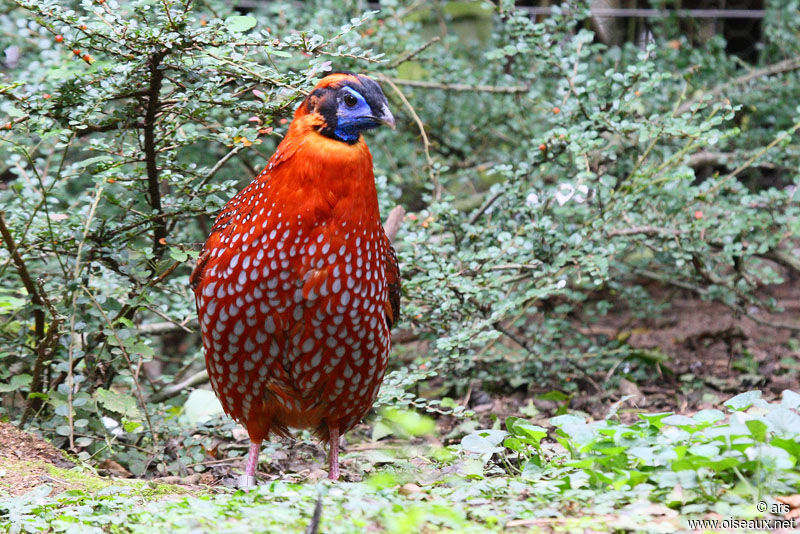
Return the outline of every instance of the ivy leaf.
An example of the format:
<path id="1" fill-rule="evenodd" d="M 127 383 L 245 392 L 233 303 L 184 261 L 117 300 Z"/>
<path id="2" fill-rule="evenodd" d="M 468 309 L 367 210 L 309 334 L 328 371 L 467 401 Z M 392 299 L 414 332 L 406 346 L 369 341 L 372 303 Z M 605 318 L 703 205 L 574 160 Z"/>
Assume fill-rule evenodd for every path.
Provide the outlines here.
<path id="1" fill-rule="evenodd" d="M 468 452 L 483 455 L 489 455 L 503 450 L 499 445 L 507 435 L 507 432 L 498 430 L 479 430 L 468 435 L 461 439 L 461 444 L 464 450 Z"/>
<path id="2" fill-rule="evenodd" d="M 748 408 L 757 400 L 761 398 L 761 390 L 755 390 L 747 392 L 735 396 L 725 402 L 725 406 L 735 411 L 742 411 Z"/>
<path id="3" fill-rule="evenodd" d="M 782 393 L 782 400 L 781 404 L 784 408 L 797 410 L 800 406 L 800 394 L 790 390 L 784 390 Z"/>

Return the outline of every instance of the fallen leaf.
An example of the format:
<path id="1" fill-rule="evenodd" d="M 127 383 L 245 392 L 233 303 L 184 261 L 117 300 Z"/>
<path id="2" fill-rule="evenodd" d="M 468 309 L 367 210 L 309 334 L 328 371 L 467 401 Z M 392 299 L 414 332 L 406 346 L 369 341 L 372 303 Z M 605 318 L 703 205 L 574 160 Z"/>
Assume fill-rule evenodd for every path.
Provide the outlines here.
<path id="1" fill-rule="evenodd" d="M 110 459 L 106 459 L 97 466 L 99 470 L 107 471 L 110 475 L 122 478 L 128 478 L 132 477 L 132 473 L 115 461 Z"/>
<path id="2" fill-rule="evenodd" d="M 407 496 L 421 492 L 423 490 L 415 484 L 411 483 L 407 483 L 399 488 L 398 492 L 402 495 Z"/>

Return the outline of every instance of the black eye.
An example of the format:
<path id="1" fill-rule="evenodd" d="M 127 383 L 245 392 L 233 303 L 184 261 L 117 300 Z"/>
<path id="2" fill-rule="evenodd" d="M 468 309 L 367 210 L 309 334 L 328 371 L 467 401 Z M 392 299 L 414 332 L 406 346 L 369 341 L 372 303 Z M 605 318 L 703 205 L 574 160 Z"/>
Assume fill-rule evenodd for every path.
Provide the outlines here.
<path id="1" fill-rule="evenodd" d="M 358 101 L 356 97 L 351 94 L 348 93 L 344 95 L 343 100 L 346 106 L 350 107 L 354 107 L 357 105 Z"/>

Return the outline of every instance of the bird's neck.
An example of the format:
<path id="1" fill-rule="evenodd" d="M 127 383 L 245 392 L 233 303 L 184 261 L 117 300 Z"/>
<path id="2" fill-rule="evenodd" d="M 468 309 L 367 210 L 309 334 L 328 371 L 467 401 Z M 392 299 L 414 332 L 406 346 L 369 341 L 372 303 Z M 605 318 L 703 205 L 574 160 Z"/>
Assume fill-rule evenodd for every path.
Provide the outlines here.
<path id="1" fill-rule="evenodd" d="M 295 120 L 289 132 L 279 146 L 271 160 L 263 177 L 269 192 L 288 210 L 296 210 L 301 217 L 310 218 L 319 223 L 329 220 L 359 224 L 380 224 L 380 218 L 371 155 L 363 138 L 354 144 L 349 144 L 329 138 L 317 132 L 311 125 Z"/>

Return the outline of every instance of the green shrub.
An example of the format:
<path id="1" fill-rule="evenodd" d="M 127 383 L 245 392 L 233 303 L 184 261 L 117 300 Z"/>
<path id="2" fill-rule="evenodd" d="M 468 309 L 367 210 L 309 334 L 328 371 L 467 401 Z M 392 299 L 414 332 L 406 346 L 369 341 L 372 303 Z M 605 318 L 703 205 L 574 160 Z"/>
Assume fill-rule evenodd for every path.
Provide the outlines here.
<path id="1" fill-rule="evenodd" d="M 200 346 L 193 330 L 194 306 L 188 284 L 189 269 L 214 214 L 233 193 L 261 169 L 284 132 L 293 108 L 325 70 L 357 70 L 379 76 L 400 120 L 399 132 L 379 132 L 370 138 L 383 210 L 399 202 L 413 212 L 396 241 L 404 278 L 404 327 L 426 343 L 397 349 L 405 358 L 386 379 L 380 402 L 451 410 L 408 391 L 412 385 L 438 374 L 450 388 L 463 387 L 471 377 L 516 387 L 547 379 L 570 389 L 592 382 L 592 374 L 636 353 L 622 342 L 588 334 L 575 325 L 592 323 L 616 306 L 650 318 L 663 308 L 643 287 L 651 279 L 715 300 L 754 318 L 775 303 L 759 299 L 755 290 L 800 270 L 795 251 L 800 227 L 796 98 L 799 80 L 794 66 L 765 70 L 798 50 L 797 11 L 773 2 L 765 22 L 765 43 L 753 77 L 716 37 L 696 50 L 685 40 L 670 48 L 660 35 L 645 49 L 606 46 L 594 41 L 587 8 L 571 6 L 539 23 L 505 1 L 496 9 L 477 3 L 382 4 L 380 11 L 367 13 L 326 0 L 297 4 L 266 3 L 243 16 L 221 1 L 18 1 L 0 16 L 0 45 L 19 54 L 0 79 L 0 114 L 9 118 L 1 136 L 4 249 L 0 254 L 0 377 L 4 416 L 35 425 L 88 458 L 123 446 L 135 471 L 176 460 L 160 446 L 181 404 L 162 392 L 203 367 Z M 151 377 L 142 366 L 156 359 L 163 367 Z"/>

